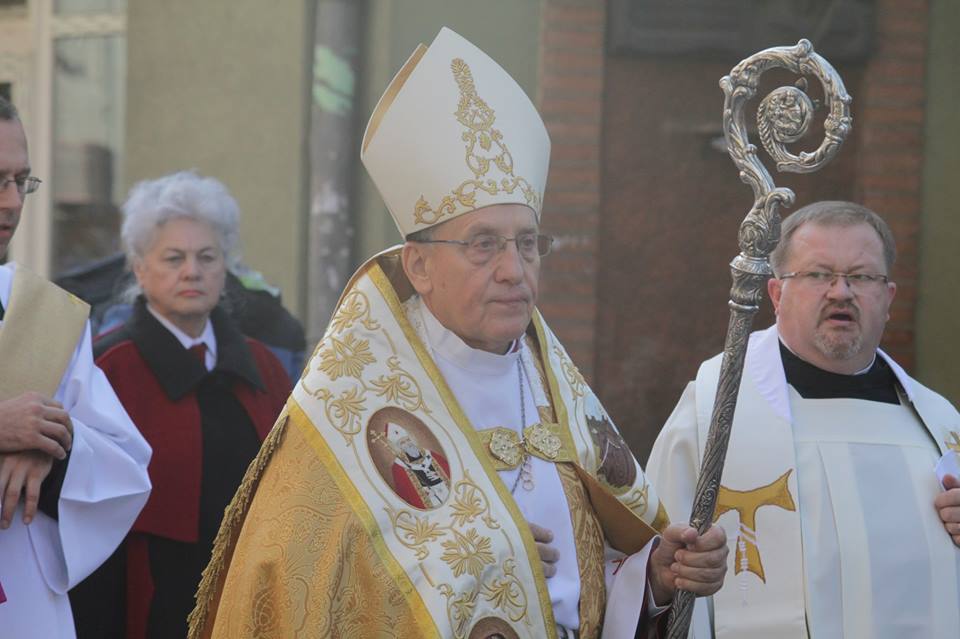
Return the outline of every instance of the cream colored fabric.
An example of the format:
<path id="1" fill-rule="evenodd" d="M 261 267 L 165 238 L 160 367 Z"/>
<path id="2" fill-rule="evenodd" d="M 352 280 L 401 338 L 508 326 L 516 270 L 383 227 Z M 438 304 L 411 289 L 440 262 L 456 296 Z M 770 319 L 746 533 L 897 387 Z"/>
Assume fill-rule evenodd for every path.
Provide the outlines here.
<path id="1" fill-rule="evenodd" d="M 533 104 L 516 82 L 489 56 L 450 29 L 443 28 L 428 49 L 416 51 L 389 85 L 369 121 L 362 144 L 361 158 L 403 236 L 485 206 L 508 203 L 530 205 L 539 219 L 549 163 L 550 141 L 545 127 Z"/>
<path id="2" fill-rule="evenodd" d="M 347 536 L 345 523 L 321 528 L 321 537 L 365 544 L 365 565 L 348 570 L 389 575 L 404 600 L 402 624 L 427 637 L 471 637 L 494 628 L 509 637 L 552 637 L 555 632 L 550 596 L 527 523 L 493 465 L 479 437 L 408 320 L 396 291 L 406 287 L 388 279 L 396 252 L 365 264 L 347 289 L 329 327 L 289 400 L 290 429 L 296 424 L 309 444 L 317 463 L 296 462 L 308 476 L 326 480 L 340 503 L 347 504 L 357 527 Z M 325 519 L 324 503 L 301 506 L 312 510 L 289 524 L 271 513 L 300 513 L 292 489 L 265 483 L 275 465 L 286 464 L 285 442 L 276 447 L 271 435 L 265 457 L 257 459 L 227 513 L 210 568 L 201 587 L 190 636 L 240 637 L 259 636 L 248 627 L 228 626 L 230 611 L 256 607 L 250 593 L 272 591 L 281 628 L 298 626 L 299 603 L 276 589 L 290 588 L 285 575 L 310 590 L 304 605 L 316 617 L 302 627 L 337 627 L 342 613 L 330 604 L 323 575 L 289 572 L 290 559 L 274 550 L 300 543 L 298 535 L 312 533 L 313 522 Z M 633 543 L 649 543 L 653 524 L 662 524 L 660 504 L 632 456 L 627 470 L 600 456 L 603 442 L 615 445 L 613 424 L 587 421 L 584 398 L 592 395 L 549 329 L 537 318 L 534 345 L 550 397 L 555 398 L 555 418 L 576 452 L 576 466 L 611 498 L 604 515 L 613 522 L 597 521 L 573 462 L 560 473 L 574 528 L 578 561 L 602 561 L 602 529 L 620 526 L 634 531 Z M 421 451 L 429 452 L 449 486 L 445 503 L 416 506 L 402 486 L 412 475 L 394 472 L 394 458 L 406 449 L 384 436 L 388 423 L 400 424 Z M 602 570 L 580 563 L 581 577 L 591 589 L 586 604 L 581 596 L 581 627 L 588 637 L 598 633 L 602 612 Z M 356 605 L 368 610 L 380 605 L 360 587 L 355 588 Z M 602 487 L 606 475 L 631 478 L 631 484 Z M 256 580 L 277 573 L 270 586 Z M 248 493 L 258 490 L 247 511 Z M 329 571 L 330 555 L 322 560 Z"/>
<path id="3" fill-rule="evenodd" d="M 960 550 L 950 541 L 932 504 L 939 487 L 933 469 L 940 453 L 909 407 L 849 399 L 805 400 L 791 389 L 799 485 L 799 504 L 803 534 L 805 590 L 811 637 L 819 638 L 868 637 L 872 639 L 899 639 L 904 637 L 955 638 L 960 630 Z"/>
<path id="4" fill-rule="evenodd" d="M 56 391 L 84 330 L 89 312 L 89 305 L 45 279 L 18 265 L 14 274 L 9 304 L 0 330 L 0 358 L 6 371 L 17 371 L 0 377 L 0 400 L 9 399 L 28 391 L 38 392 L 51 398 Z"/>
<path id="5" fill-rule="evenodd" d="M 382 562 L 373 561 L 375 545 L 315 453 L 310 440 L 316 436 L 312 425 L 296 410 L 287 425 L 283 443 L 260 480 L 260 486 L 233 554 L 232 569 L 223 592 L 212 636 L 228 638 L 249 637 L 305 638 L 420 637 L 424 629 L 409 623 L 410 611 L 403 594 Z"/>
<path id="6" fill-rule="evenodd" d="M 927 553 L 942 557 L 958 553 L 941 527 L 905 515 L 927 508 L 926 519 L 933 515 L 932 503 L 938 489 L 932 467 L 960 418 L 949 402 L 910 379 L 897 364 L 887 358 L 906 394 L 906 405 L 898 408 L 894 427 L 874 426 L 873 402 L 857 402 L 856 408 L 840 412 L 841 404 L 832 405 L 842 417 L 827 424 L 825 416 L 813 417 L 810 408 L 826 401 L 791 399 L 780 358 L 776 327 L 751 335 L 719 501 L 719 521 L 728 533 L 730 548 L 729 572 L 721 592 L 697 603 L 690 637 L 832 637 L 824 620 L 834 617 L 848 628 L 842 636 L 850 638 L 884 636 L 881 627 L 902 629 L 899 607 L 889 605 L 867 613 L 863 604 L 875 589 L 925 589 L 929 583 L 937 583 L 930 601 L 930 620 L 956 613 L 960 601 L 948 602 L 957 593 L 957 578 L 946 576 L 942 565 L 930 568 L 929 574 L 879 583 L 871 580 L 869 563 L 855 562 L 869 546 L 890 553 Z M 673 517 L 689 514 L 707 433 L 720 363 L 719 356 L 703 364 L 695 383 L 690 384 L 654 445 L 648 469 Z M 876 488 L 891 480 L 899 487 L 897 503 L 878 503 Z M 917 525 L 926 530 L 918 548 L 889 548 L 889 530 L 895 539 L 918 541 Z M 842 528 L 848 536 L 831 555 L 828 539 Z M 864 615 L 875 616 L 875 634 L 861 632 Z M 887 455 L 902 457 L 900 474 L 882 468 L 891 463 Z M 871 462 L 849 464 L 851 456 L 860 458 L 870 450 Z M 859 525 L 848 523 L 868 506 L 870 511 Z M 838 557 L 854 561 L 838 571 L 833 569 Z M 941 637 L 936 626 L 930 633 L 890 635 Z M 842 472 L 845 478 L 827 483 L 823 476 Z M 837 598 L 842 591 L 857 602 L 844 604 Z M 909 451 L 926 445 L 926 451 L 917 455 Z M 923 454 L 930 456 L 925 478 Z"/>

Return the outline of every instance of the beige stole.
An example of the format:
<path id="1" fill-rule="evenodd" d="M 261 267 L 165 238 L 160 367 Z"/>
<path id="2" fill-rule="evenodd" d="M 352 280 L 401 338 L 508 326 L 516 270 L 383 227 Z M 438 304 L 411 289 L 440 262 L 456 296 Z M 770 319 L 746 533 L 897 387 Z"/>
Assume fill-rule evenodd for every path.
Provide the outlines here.
<path id="1" fill-rule="evenodd" d="M 737 403 L 715 517 L 725 529 L 731 542 L 729 570 L 722 589 L 712 597 L 714 629 L 716 638 L 757 639 L 808 639 L 804 587 L 804 569 L 796 459 L 792 424 L 788 414 L 774 408 L 775 394 L 782 393 L 786 401 L 786 386 L 776 328 L 752 334 Z M 914 393 L 907 407 L 915 412 L 943 453 L 947 448 L 950 432 L 957 430 L 955 411 L 938 395 L 939 403 L 930 399 L 934 394 L 907 377 L 897 364 L 886 358 L 902 383 Z M 699 453 L 702 460 L 710 424 L 721 361 L 719 356 L 705 362 L 697 373 L 696 392 Z"/>
<path id="2" fill-rule="evenodd" d="M 32 390 L 50 398 L 54 396 L 84 330 L 89 312 L 89 305 L 78 298 L 21 266 L 16 266 L 10 298 L 0 332 L 0 358 L 5 372 L 0 377 L 0 400 L 9 399 Z"/>
<path id="3" fill-rule="evenodd" d="M 716 638 L 761 639 L 807 639 L 804 602 L 801 527 L 798 509 L 796 469 L 791 424 L 773 410 L 758 390 L 748 370 L 742 378 L 716 512 L 716 519 L 734 542 L 730 549 L 731 565 L 721 590 L 713 596 L 715 634 Z M 707 439 L 721 359 L 715 358 L 702 366 L 697 376 L 697 419 L 701 460 Z"/>

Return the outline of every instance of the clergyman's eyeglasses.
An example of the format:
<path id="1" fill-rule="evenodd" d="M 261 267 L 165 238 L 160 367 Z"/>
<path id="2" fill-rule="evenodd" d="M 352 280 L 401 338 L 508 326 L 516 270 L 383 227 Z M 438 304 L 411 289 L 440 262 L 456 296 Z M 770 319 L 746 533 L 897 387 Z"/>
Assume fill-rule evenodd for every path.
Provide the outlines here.
<path id="1" fill-rule="evenodd" d="M 38 178 L 30 176 L 16 177 L 4 179 L 0 179 L 0 192 L 5 191 L 8 186 L 13 183 L 18 193 L 22 196 L 35 192 L 39 187 L 42 181 Z"/>

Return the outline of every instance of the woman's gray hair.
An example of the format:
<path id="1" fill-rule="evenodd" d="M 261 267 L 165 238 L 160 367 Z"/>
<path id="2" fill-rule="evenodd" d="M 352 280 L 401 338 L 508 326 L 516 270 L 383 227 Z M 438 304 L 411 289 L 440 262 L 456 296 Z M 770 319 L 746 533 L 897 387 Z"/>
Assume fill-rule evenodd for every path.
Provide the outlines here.
<path id="1" fill-rule="evenodd" d="M 121 237 L 130 266 L 149 248 L 156 230 L 171 219 L 188 218 L 209 224 L 216 231 L 228 270 L 239 262 L 239 206 L 221 181 L 211 177 L 203 177 L 192 171 L 182 171 L 156 179 L 142 181 L 133 186 L 123 207 L 124 220 L 121 231 Z"/>

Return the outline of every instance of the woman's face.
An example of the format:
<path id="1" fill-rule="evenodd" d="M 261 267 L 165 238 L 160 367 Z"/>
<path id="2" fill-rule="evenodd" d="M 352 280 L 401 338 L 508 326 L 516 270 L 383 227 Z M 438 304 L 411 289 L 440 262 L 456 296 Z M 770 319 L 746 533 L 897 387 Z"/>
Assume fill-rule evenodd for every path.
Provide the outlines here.
<path id="1" fill-rule="evenodd" d="M 199 336 L 212 309 L 217 305 L 224 286 L 226 273 L 225 260 L 217 233 L 209 224 L 195 219 L 181 217 L 169 220 L 155 229 L 151 244 L 134 263 L 134 273 L 151 308 L 190 335 Z"/>

